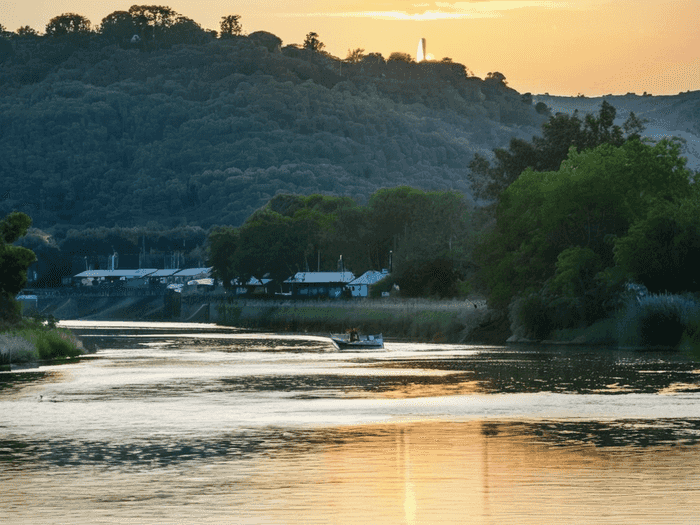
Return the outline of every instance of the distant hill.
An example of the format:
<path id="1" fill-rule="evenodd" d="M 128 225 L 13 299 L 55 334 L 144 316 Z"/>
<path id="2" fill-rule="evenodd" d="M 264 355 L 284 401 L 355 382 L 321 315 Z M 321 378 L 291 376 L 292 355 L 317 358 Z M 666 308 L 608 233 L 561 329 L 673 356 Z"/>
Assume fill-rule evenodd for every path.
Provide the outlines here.
<path id="1" fill-rule="evenodd" d="M 361 204 L 378 188 L 408 185 L 423 189 L 455 189 L 470 195 L 466 167 L 476 152 L 489 156 L 492 148 L 505 145 L 514 136 L 529 139 L 546 119 L 546 109 L 508 87 L 500 74 L 485 80 L 467 76 L 466 67 L 452 63 L 386 61 L 374 54 L 353 65 L 326 54 L 288 46 L 280 49 L 273 34 L 220 40 L 207 37 L 204 42 L 148 51 L 135 47 L 91 43 L 74 46 L 38 36 L 12 37 L 13 49 L 0 58 L 0 214 L 16 209 L 32 215 L 36 227 L 57 233 L 73 227 L 126 226 L 150 223 L 170 227 L 182 225 L 240 224 L 278 192 L 305 194 L 318 193 L 350 196 Z"/>
<path id="2" fill-rule="evenodd" d="M 683 152 L 688 159 L 688 166 L 695 171 L 700 170 L 700 90 L 671 96 L 654 96 L 629 94 L 621 96 L 609 96 L 593 98 L 581 97 L 557 97 L 545 95 L 536 95 L 533 100 L 545 103 L 553 113 L 560 112 L 571 114 L 578 109 L 580 113 L 596 113 L 604 99 L 617 109 L 617 122 L 622 123 L 632 111 L 639 117 L 647 120 L 644 136 L 657 139 L 674 136 L 686 140 Z"/>
<path id="3" fill-rule="evenodd" d="M 348 195 L 362 205 L 376 189 L 406 185 L 428 190 L 458 190 L 470 198 L 467 167 L 476 152 L 490 158 L 492 148 L 505 147 L 513 136 L 531 140 L 551 111 L 597 112 L 602 99 L 521 95 L 509 87 L 499 72 L 484 80 L 468 75 L 465 66 L 450 62 L 408 63 L 370 55 L 355 63 L 294 46 L 281 47 L 277 36 L 260 32 L 249 36 L 222 40 L 198 32 L 196 42 L 149 50 L 141 46 L 107 44 L 98 38 L 73 42 L 30 35 L 0 39 L 0 215 L 16 209 L 33 216 L 34 226 L 61 236 L 70 228 L 150 225 L 156 227 L 239 225 L 277 193 Z M 667 97 L 606 97 L 623 121 L 630 110 L 649 120 L 647 134 L 658 138 L 669 134 L 684 137 L 691 167 L 700 168 L 699 92 Z"/>

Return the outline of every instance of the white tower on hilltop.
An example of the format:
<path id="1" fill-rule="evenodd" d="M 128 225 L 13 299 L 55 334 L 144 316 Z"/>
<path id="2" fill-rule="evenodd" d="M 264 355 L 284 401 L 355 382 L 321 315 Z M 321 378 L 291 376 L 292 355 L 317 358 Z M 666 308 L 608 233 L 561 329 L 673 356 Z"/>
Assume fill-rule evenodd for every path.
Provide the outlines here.
<path id="1" fill-rule="evenodd" d="M 426 59 L 426 42 L 425 38 L 421 38 L 418 44 L 418 47 L 416 57 L 416 62 L 420 62 Z"/>

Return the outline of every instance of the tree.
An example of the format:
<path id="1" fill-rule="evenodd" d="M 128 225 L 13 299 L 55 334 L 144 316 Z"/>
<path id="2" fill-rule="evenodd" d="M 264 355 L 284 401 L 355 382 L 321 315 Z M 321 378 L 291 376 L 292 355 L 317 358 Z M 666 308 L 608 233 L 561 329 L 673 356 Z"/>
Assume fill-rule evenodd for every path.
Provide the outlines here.
<path id="1" fill-rule="evenodd" d="M 533 137 L 531 143 L 521 139 L 512 139 L 508 149 L 498 148 L 494 150 L 495 163 L 491 165 L 483 156 L 477 154 L 469 165 L 471 171 L 469 176 L 475 196 L 487 200 L 494 200 L 528 168 L 540 172 L 556 170 L 567 157 L 572 146 L 577 150 L 592 149 L 602 144 L 621 145 L 627 140 L 638 138 L 643 128 L 643 122 L 632 113 L 622 127 L 613 124 L 617 110 L 604 100 L 598 115 L 586 115 L 583 121 L 576 111 L 571 115 L 559 113 L 551 117 L 542 127 L 542 137 Z M 623 134 L 623 129 L 627 132 L 627 136 Z"/>
<path id="2" fill-rule="evenodd" d="M 499 72 L 489 72 L 486 77 L 485 81 L 498 84 L 505 86 L 507 85 L 507 83 L 505 75 Z"/>
<path id="3" fill-rule="evenodd" d="M 234 266 L 234 254 L 239 245 L 239 233 L 237 229 L 225 226 L 212 228 L 207 239 L 208 265 L 212 266 L 213 277 L 218 280 L 222 280 L 225 288 L 231 288 L 231 280 L 237 277 Z"/>
<path id="4" fill-rule="evenodd" d="M 27 278 L 27 269 L 36 259 L 35 253 L 26 248 L 11 245 L 26 234 L 31 222 L 31 218 L 22 212 L 12 212 L 0 221 L 0 318 L 7 320 L 15 320 L 18 314 L 14 298 L 26 284 Z"/>
<path id="5" fill-rule="evenodd" d="M 240 22 L 241 16 L 239 15 L 230 15 L 222 17 L 220 24 L 220 38 L 231 38 L 235 36 L 240 36 L 243 34 L 243 30 L 242 26 Z"/>
<path id="6" fill-rule="evenodd" d="M 176 24 L 179 15 L 175 11 L 168 7 L 151 5 L 135 5 L 130 7 L 129 12 L 132 16 L 140 37 L 146 41 L 153 41 L 160 42 L 168 29 Z"/>
<path id="7" fill-rule="evenodd" d="M 91 24 L 88 19 L 80 15 L 73 13 L 65 13 L 51 19 L 48 23 L 45 30 L 46 35 L 53 37 L 59 37 L 73 35 L 86 35 L 90 33 L 91 29 Z"/>
<path id="8" fill-rule="evenodd" d="M 16 33 L 18 36 L 25 37 L 38 36 L 38 34 L 36 30 L 27 25 L 26 25 L 17 29 Z"/>
<path id="9" fill-rule="evenodd" d="M 634 224 L 625 236 L 616 240 L 614 249 L 616 262 L 637 282 L 643 284 L 650 292 L 659 293 L 667 292 L 671 293 L 692 292 L 700 291 L 700 278 L 697 274 L 697 269 L 700 264 L 700 202 L 696 199 L 686 199 L 677 204 L 664 201 L 650 211 L 647 217 Z"/>
<path id="10" fill-rule="evenodd" d="M 319 40 L 319 35 L 314 32 L 309 32 L 306 36 L 303 44 L 303 48 L 316 52 L 320 52 L 326 45 Z"/>
<path id="11" fill-rule="evenodd" d="M 571 149 L 568 158 L 557 171 L 538 172 L 528 169 L 501 194 L 496 211 L 496 227 L 486 237 L 478 250 L 482 271 L 489 288 L 490 301 L 495 306 L 506 306 L 512 298 L 529 290 L 539 290 L 554 274 L 558 258 L 567 248 L 578 247 L 590 248 L 607 268 L 614 265 L 612 239 L 626 235 L 630 225 L 647 216 L 648 211 L 661 202 L 676 202 L 689 197 L 691 189 L 690 176 L 677 144 L 664 140 L 653 146 L 632 140 L 618 147 L 608 144 L 580 152 Z"/>
<path id="12" fill-rule="evenodd" d="M 199 24 L 187 17 L 183 16 L 178 16 L 174 24 L 167 29 L 163 38 L 164 43 L 173 45 L 178 44 L 203 44 L 209 40 L 209 35 Z"/>
<path id="13" fill-rule="evenodd" d="M 116 11 L 103 18 L 98 31 L 105 37 L 111 41 L 123 45 L 131 42 L 132 37 L 139 31 L 131 13 L 124 11 Z"/>
<path id="14" fill-rule="evenodd" d="M 409 53 L 399 52 L 392 52 L 388 58 L 388 61 L 396 61 L 409 63 L 413 63 L 413 59 Z"/>
<path id="15" fill-rule="evenodd" d="M 353 50 L 348 49 L 348 51 L 345 61 L 355 64 L 361 62 L 364 57 L 364 48 L 357 48 Z"/>

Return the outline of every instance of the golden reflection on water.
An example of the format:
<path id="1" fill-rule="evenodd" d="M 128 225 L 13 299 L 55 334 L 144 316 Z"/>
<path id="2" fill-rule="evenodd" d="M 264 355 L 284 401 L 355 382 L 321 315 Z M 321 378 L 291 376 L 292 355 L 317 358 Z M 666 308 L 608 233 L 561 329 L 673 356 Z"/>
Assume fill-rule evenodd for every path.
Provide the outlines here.
<path id="1" fill-rule="evenodd" d="M 600 523 L 631 524 L 698 523 L 700 510 L 700 456 L 696 447 L 600 447 L 571 443 L 557 446 L 544 435 L 532 435 L 508 423 L 483 421 L 463 422 L 440 421 L 356 426 L 322 430 L 305 445 L 291 443 L 275 452 L 242 459 L 222 458 L 217 462 L 178 464 L 141 471 L 74 466 L 16 472 L 12 478 L 2 476 L 2 506 L 10 523 L 161 523 L 314 523 L 421 524 L 446 523 L 495 524 L 557 524 Z"/>

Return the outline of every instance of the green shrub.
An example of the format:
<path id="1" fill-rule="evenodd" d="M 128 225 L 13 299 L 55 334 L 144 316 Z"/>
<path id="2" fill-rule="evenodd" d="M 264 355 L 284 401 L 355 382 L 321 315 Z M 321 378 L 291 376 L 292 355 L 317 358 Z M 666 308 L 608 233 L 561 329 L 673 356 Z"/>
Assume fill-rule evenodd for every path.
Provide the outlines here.
<path id="1" fill-rule="evenodd" d="M 618 325 L 619 341 L 622 346 L 655 347 L 661 346 L 677 348 L 683 338 L 684 334 L 694 332 L 695 328 L 700 325 L 700 304 L 692 298 L 678 295 L 663 294 L 640 297 L 630 299 Z"/>

